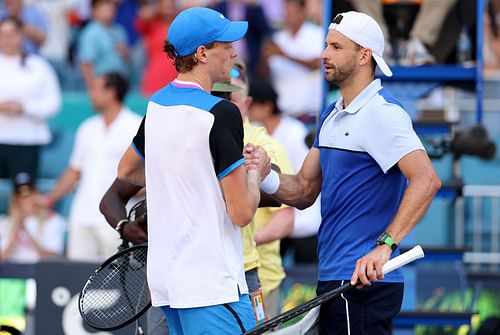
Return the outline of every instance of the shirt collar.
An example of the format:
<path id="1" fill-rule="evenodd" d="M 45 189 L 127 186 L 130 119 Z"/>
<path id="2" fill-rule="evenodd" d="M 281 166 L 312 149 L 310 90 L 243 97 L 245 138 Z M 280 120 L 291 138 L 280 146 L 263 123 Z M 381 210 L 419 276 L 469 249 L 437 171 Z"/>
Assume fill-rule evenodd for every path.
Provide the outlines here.
<path id="1" fill-rule="evenodd" d="M 186 88 L 197 88 L 203 90 L 203 87 L 197 83 L 189 81 L 183 81 L 178 79 L 174 79 L 171 83 L 175 86 L 177 87 Z"/>
<path id="2" fill-rule="evenodd" d="M 357 95 L 351 103 L 344 110 L 343 105 L 343 97 L 339 98 L 334 108 L 339 111 L 343 111 L 350 114 L 354 114 L 358 111 L 369 102 L 369 101 L 382 87 L 380 79 L 375 79 Z"/>

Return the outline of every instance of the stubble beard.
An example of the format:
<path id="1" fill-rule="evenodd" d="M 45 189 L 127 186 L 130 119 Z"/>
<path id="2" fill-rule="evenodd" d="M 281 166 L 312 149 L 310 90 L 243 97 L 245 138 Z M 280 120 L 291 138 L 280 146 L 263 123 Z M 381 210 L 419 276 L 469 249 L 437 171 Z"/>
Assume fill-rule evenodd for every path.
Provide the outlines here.
<path id="1" fill-rule="evenodd" d="M 342 66 L 338 66 L 337 64 L 332 64 L 332 66 L 334 70 L 334 72 L 326 76 L 326 80 L 332 84 L 341 87 L 344 82 L 352 76 L 355 70 L 355 64 L 353 61 Z"/>

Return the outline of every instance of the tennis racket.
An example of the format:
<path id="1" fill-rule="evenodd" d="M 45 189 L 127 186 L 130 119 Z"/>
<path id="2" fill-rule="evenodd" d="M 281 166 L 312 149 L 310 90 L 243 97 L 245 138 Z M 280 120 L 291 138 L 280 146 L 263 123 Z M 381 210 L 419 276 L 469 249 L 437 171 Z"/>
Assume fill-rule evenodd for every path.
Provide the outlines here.
<path id="1" fill-rule="evenodd" d="M 338 296 L 354 287 L 348 281 L 347 283 L 331 291 L 317 297 L 302 305 L 296 307 L 244 333 L 244 335 L 257 335 L 273 329 L 286 322 L 314 308 L 315 308 L 314 313 L 309 313 L 306 320 L 313 326 L 319 315 L 319 308 L 316 308 L 326 301 Z M 406 252 L 388 261 L 383 267 L 383 273 L 386 274 L 415 260 L 424 257 L 423 249 L 419 245 Z M 284 328 L 282 333 L 291 334 L 293 333 Z M 298 330 L 292 334 L 304 334 Z"/>
<path id="2" fill-rule="evenodd" d="M 147 244 L 140 244 L 122 250 L 105 261 L 91 276 L 86 283 L 79 296 L 79 309 L 81 316 L 86 323 L 97 330 L 113 330 L 121 328 L 133 322 L 148 310 L 151 305 L 150 294 L 146 276 Z"/>

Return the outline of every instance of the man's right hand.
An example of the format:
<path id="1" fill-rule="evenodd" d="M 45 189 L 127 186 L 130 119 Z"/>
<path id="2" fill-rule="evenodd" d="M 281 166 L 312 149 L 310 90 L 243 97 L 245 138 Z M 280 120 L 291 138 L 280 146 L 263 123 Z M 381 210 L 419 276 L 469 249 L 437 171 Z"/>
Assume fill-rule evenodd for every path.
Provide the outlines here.
<path id="1" fill-rule="evenodd" d="M 245 145 L 243 154 L 245 158 L 245 166 L 247 170 L 256 170 L 259 172 L 261 180 L 267 176 L 271 170 L 271 160 L 266 151 L 262 147 L 258 146 L 249 143 Z"/>
<path id="2" fill-rule="evenodd" d="M 122 234 L 123 238 L 135 245 L 136 244 L 141 244 L 147 242 L 148 239 L 147 234 L 145 217 L 143 216 L 132 221 L 123 226 Z"/>

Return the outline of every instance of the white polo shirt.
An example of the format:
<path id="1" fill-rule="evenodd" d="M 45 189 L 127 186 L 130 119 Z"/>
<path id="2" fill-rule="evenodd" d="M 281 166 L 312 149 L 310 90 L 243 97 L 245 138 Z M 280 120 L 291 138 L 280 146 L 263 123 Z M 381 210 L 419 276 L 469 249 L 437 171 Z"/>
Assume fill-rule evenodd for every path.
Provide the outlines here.
<path id="1" fill-rule="evenodd" d="M 295 116 L 304 113 L 319 114 L 321 108 L 322 88 L 322 80 L 320 70 L 312 70 L 305 66 L 282 56 L 272 56 L 269 60 L 269 65 L 273 82 L 279 97 L 278 104 L 282 112 L 287 115 Z M 313 59 L 319 59 L 323 50 L 324 44 L 324 34 L 321 27 L 315 24 L 309 22 L 305 22 L 294 36 L 288 30 L 281 30 L 274 34 L 272 39 L 285 53 L 297 59 L 307 61 Z"/>
<path id="2" fill-rule="evenodd" d="M 87 119 L 78 127 L 69 166 L 81 172 L 79 184 L 72 203 L 70 213 L 70 223 L 85 226 L 101 226 L 105 224 L 105 220 L 99 210 L 99 202 L 115 178 L 117 173 L 118 164 L 123 154 L 128 147 L 141 122 L 140 116 L 124 107 L 117 117 L 108 128 L 105 124 L 102 115 L 98 114 Z"/>
<path id="3" fill-rule="evenodd" d="M 314 147 L 320 149 L 320 161 L 322 173 L 321 206 L 322 221 L 318 234 L 319 280 L 345 280 L 350 279 L 357 260 L 375 247 L 377 238 L 391 222 L 398 208 L 408 182 L 396 164 L 406 155 L 416 150 L 424 150 L 423 145 L 413 130 L 411 119 L 398 101 L 385 90 L 378 79 L 371 83 L 344 109 L 342 98 L 329 108 L 322 116 Z M 383 281 L 400 283 L 403 279 L 401 269 L 388 274 Z M 397 256 L 400 249 L 396 249 L 392 256 Z"/>

